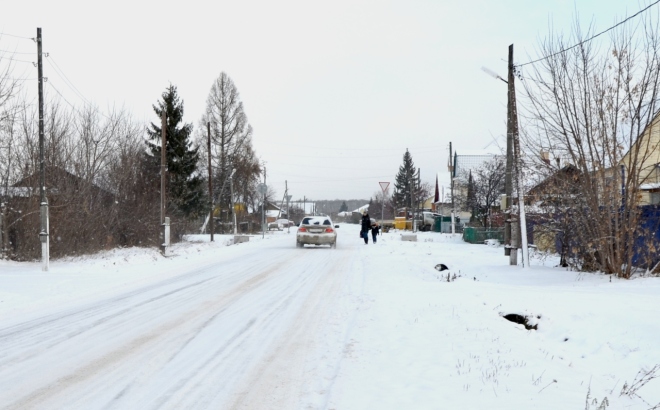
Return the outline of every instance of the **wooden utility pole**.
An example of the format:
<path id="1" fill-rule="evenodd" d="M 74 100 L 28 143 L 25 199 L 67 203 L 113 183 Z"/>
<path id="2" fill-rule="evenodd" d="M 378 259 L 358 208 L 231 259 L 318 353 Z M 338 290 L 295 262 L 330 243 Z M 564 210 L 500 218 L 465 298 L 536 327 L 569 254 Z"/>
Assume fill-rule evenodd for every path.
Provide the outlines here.
<path id="1" fill-rule="evenodd" d="M 514 84 L 513 44 L 509 46 L 508 59 L 508 73 L 507 120 L 507 152 L 505 182 L 506 205 L 505 218 L 505 255 L 510 256 L 510 265 L 517 265 L 517 249 L 518 247 L 517 240 L 512 240 L 512 225 L 513 217 L 512 206 L 513 180 L 512 176 L 513 172 L 513 164 L 514 160 L 513 155 L 513 112 Z"/>
<path id="2" fill-rule="evenodd" d="M 166 195 L 165 191 L 166 187 L 166 122 L 166 112 L 164 107 L 161 114 L 161 216 L 160 221 L 163 225 L 165 221 L 166 209 Z"/>
<path id="3" fill-rule="evenodd" d="M 519 223 L 516 227 L 516 235 L 512 235 L 515 240 L 511 241 L 510 265 L 517 265 L 517 247 L 521 248 L 523 257 L 522 266 L 525 267 L 529 266 L 528 246 L 527 241 L 526 222 L 524 198 L 524 185 L 522 179 L 522 171 L 520 162 L 521 156 L 517 118 L 517 114 L 515 88 L 515 68 L 513 62 L 513 43 L 509 47 L 508 72 L 508 82 L 509 98 L 508 109 L 509 115 L 508 126 L 512 144 L 512 152 L 511 170 L 515 175 L 516 187 L 518 194 L 518 209 Z M 507 155 L 510 148 L 507 143 Z M 507 168 L 509 167 L 509 163 L 507 163 Z"/>
<path id="4" fill-rule="evenodd" d="M 452 235 L 455 234 L 455 214 L 454 203 L 455 205 L 454 198 L 454 191 L 455 163 L 452 151 L 452 145 L 451 141 L 449 146 L 450 168 L 450 179 L 451 201 L 451 231 Z"/>
<path id="5" fill-rule="evenodd" d="M 210 209 L 209 213 L 210 233 L 210 241 L 213 242 L 214 240 L 214 223 L 213 218 L 214 206 L 213 193 L 212 174 L 211 151 L 211 143 L 210 122 L 207 122 L 207 139 L 208 161 L 208 168 L 209 190 L 209 199 Z"/>
<path id="6" fill-rule="evenodd" d="M 38 65 L 38 88 L 39 110 L 39 152 L 40 174 L 40 230 L 39 234 L 42 250 L 42 271 L 48 271 L 49 267 L 49 212 L 45 189 L 45 168 L 44 145 L 44 124 L 43 120 L 44 116 L 43 83 L 42 46 L 41 28 L 37 28 Z"/>
<path id="7" fill-rule="evenodd" d="M 233 177 L 236 171 L 236 168 L 233 168 L 231 172 L 229 177 L 230 193 L 230 203 L 233 220 L 233 230 L 234 235 L 237 235 L 237 218 L 235 206 L 234 202 L 233 183 Z"/>

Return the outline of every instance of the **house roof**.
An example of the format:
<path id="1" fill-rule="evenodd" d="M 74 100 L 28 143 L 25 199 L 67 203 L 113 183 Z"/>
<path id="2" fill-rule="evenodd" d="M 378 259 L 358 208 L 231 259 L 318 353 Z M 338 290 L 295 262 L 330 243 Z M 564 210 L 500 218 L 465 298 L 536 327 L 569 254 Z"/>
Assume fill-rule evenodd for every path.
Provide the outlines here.
<path id="1" fill-rule="evenodd" d="M 58 188 L 60 188 L 62 184 L 69 183 L 74 185 L 72 186 L 80 186 L 85 183 L 89 183 L 88 181 L 62 168 L 52 166 L 54 167 L 47 167 L 44 176 L 44 184 L 49 193 L 56 193 Z M 36 172 L 21 179 L 10 186 L 15 189 L 21 189 L 30 191 L 33 194 L 38 191 L 40 183 L 40 172 Z M 103 195 L 110 197 L 114 195 L 113 193 L 100 187 L 92 182 L 91 187 L 95 190 Z"/>
<path id="2" fill-rule="evenodd" d="M 527 190 L 527 195 L 537 195 L 545 193 L 549 191 L 555 191 L 558 189 L 565 189 L 564 184 L 572 180 L 575 182 L 579 176 L 580 172 L 578 168 L 571 164 L 568 164 L 543 180 L 528 191 Z"/>

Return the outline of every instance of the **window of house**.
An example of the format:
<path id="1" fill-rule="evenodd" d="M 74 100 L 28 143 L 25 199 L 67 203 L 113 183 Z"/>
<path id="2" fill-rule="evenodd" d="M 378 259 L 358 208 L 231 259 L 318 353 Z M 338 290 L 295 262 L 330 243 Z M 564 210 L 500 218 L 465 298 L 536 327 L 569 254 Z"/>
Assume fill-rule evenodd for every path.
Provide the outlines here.
<path id="1" fill-rule="evenodd" d="M 650 192 L 650 204 L 652 205 L 656 205 L 660 204 L 660 192 Z"/>

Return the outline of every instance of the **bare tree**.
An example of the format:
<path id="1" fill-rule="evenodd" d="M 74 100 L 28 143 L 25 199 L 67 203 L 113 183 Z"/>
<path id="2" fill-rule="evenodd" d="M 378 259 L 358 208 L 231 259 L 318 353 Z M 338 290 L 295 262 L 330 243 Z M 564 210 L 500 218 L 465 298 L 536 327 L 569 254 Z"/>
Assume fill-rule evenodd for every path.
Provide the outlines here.
<path id="1" fill-rule="evenodd" d="M 505 192 L 505 159 L 500 156 L 496 156 L 473 171 L 469 170 L 467 175 L 462 177 L 469 182 L 463 197 L 460 193 L 455 200 L 464 207 L 472 212 L 472 221 L 477 222 L 484 227 L 488 227 L 492 226 L 492 210 L 499 203 L 501 195 Z"/>
<path id="2" fill-rule="evenodd" d="M 526 169 L 540 171 L 547 177 L 559 171 L 564 165 L 571 164 L 578 170 L 578 177 L 564 180 L 565 184 L 560 190 L 564 192 L 562 218 L 569 218 L 575 237 L 566 245 L 570 251 L 569 264 L 577 269 L 602 271 L 629 278 L 633 271 L 633 244 L 637 238 L 640 219 L 639 205 L 643 204 L 640 187 L 656 177 L 659 147 L 657 118 L 660 86 L 660 45 L 657 19 L 648 16 L 640 25 L 623 25 L 604 42 L 591 39 L 591 31 L 584 32 L 577 22 L 570 36 L 551 36 L 540 45 L 541 51 L 546 57 L 532 66 L 524 81 L 525 104 L 521 105 L 526 123 L 521 136 L 527 152 Z"/>
<path id="3" fill-rule="evenodd" d="M 214 165 L 214 184 L 219 190 L 213 193 L 218 196 L 220 205 L 226 209 L 230 203 L 227 181 L 232 169 L 245 165 L 239 163 L 244 159 L 250 161 L 255 160 L 251 146 L 252 127 L 249 125 L 238 90 L 231 79 L 226 73 L 222 72 L 214 82 L 208 95 L 206 104 L 207 110 L 201 120 L 200 129 L 207 130 L 206 124 L 210 122 L 211 134 L 211 152 Z M 243 170 L 252 170 L 254 166 L 259 166 L 258 162 L 242 166 Z M 237 184 L 240 191 L 245 188 L 246 182 Z"/>
<path id="4" fill-rule="evenodd" d="M 198 137 L 200 141 L 207 141 L 207 124 L 210 124 L 211 141 L 212 174 L 215 203 L 219 205 L 221 210 L 230 210 L 230 184 L 229 177 L 235 169 L 232 179 L 234 196 L 234 202 L 238 204 L 236 208 L 240 210 L 237 214 L 239 223 L 247 220 L 247 210 L 253 208 L 262 202 L 260 196 L 255 190 L 260 181 L 262 167 L 252 145 L 252 127 L 249 125 L 237 87 L 226 73 L 222 72 L 214 82 L 207 98 L 207 112 L 203 115 L 198 128 Z M 200 143 L 200 158 L 206 161 L 208 157 L 207 143 Z"/>

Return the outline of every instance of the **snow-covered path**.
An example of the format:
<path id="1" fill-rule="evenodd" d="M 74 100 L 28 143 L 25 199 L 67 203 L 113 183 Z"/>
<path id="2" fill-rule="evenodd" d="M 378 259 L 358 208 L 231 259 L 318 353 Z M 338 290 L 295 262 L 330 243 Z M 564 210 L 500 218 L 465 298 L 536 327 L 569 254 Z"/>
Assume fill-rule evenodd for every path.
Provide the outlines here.
<path id="1" fill-rule="evenodd" d="M 607 275 L 573 272 L 557 267 L 553 256 L 535 255 L 530 270 L 509 265 L 501 247 L 465 244 L 459 237 L 430 232 L 419 233 L 417 242 L 402 242 L 399 232 L 389 232 L 367 246 L 358 238 L 358 225 L 341 225 L 337 248 L 295 248 L 293 232 L 273 232 L 238 245 L 227 246 L 228 237 L 218 236 L 213 244 L 205 237 L 177 244 L 170 259 L 148 249 L 119 249 L 80 259 L 54 261 L 49 272 L 40 272 L 38 263 L 17 263 L 0 260 L 0 408 L 15 409 L 318 409 L 332 410 L 561 409 L 614 409 L 647 410 L 660 403 L 660 321 L 660 282 L 656 276 L 622 280 Z M 501 317 L 510 313 L 528 315 L 539 327 L 530 331 Z M 438 272 L 433 267 L 442 262 L 451 270 Z"/>
<path id="2" fill-rule="evenodd" d="M 360 296 L 360 268 L 353 265 L 354 246 L 336 249 L 318 248 L 296 250 L 291 237 L 280 236 L 277 240 L 261 241 L 257 252 L 252 244 L 241 245 L 239 252 L 225 253 L 203 267 L 194 266 L 168 278 L 97 301 L 34 317 L 0 329 L 0 386 L 0 402 L 14 409 L 38 408 L 291 408 L 306 400 L 316 400 L 313 392 L 325 390 L 328 386 L 314 386 L 313 391 L 301 391 L 303 380 L 324 380 L 332 384 L 341 358 L 343 341 L 351 321 L 349 308 L 341 309 L 341 298 Z M 321 348 L 326 356 L 322 367 L 318 367 L 314 355 Z"/>

